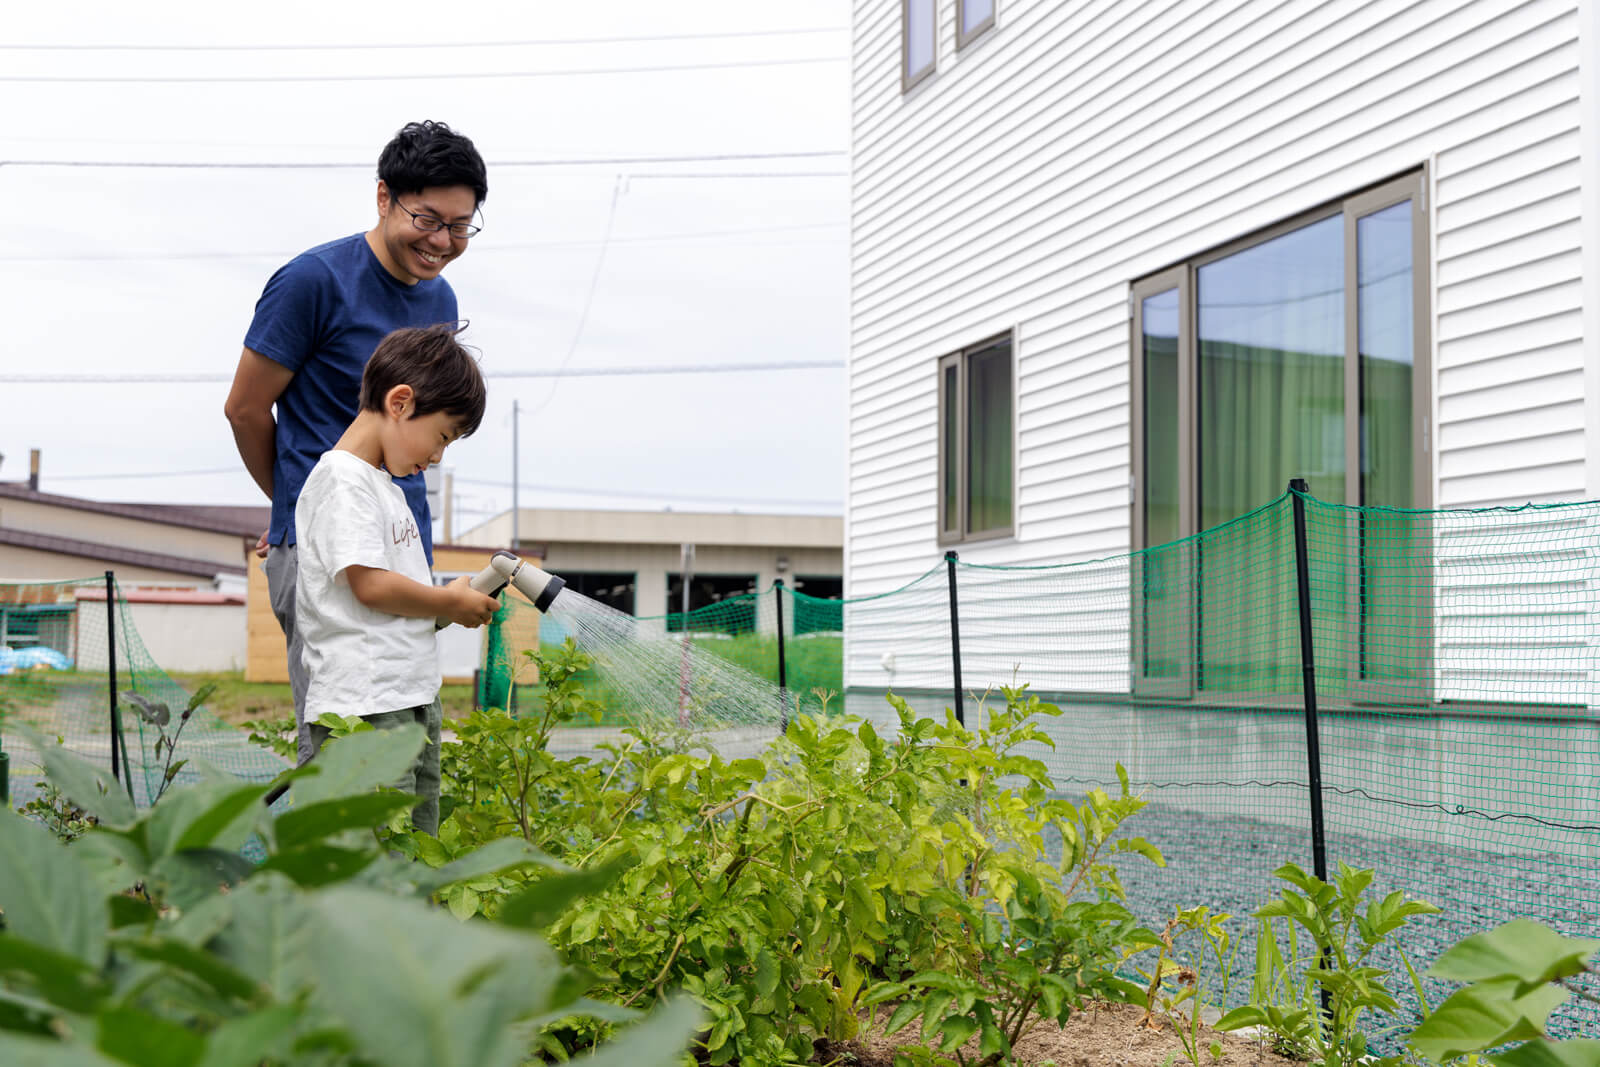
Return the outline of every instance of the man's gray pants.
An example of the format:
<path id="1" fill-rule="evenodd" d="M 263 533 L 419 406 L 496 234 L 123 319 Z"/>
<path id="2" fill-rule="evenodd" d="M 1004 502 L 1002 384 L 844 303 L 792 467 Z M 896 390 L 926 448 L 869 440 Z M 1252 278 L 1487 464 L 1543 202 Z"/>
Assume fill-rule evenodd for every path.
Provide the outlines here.
<path id="1" fill-rule="evenodd" d="M 296 545 L 270 545 L 264 568 L 268 582 L 270 606 L 286 637 L 288 670 L 295 711 L 297 763 L 303 764 L 316 754 L 317 749 L 303 719 L 308 677 L 303 661 L 304 642 L 295 625 L 295 600 L 298 566 Z"/>

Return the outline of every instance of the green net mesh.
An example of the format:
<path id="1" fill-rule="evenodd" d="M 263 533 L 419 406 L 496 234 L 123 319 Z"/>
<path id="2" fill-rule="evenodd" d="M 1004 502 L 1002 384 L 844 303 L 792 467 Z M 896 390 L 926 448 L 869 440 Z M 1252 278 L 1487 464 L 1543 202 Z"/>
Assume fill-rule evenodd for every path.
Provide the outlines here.
<path id="1" fill-rule="evenodd" d="M 181 717 L 192 696 L 153 660 L 141 640 L 127 602 L 112 584 L 108 619 L 107 580 L 100 578 L 44 583 L 0 583 L 0 747 L 8 756 L 10 803 L 20 806 L 37 795 L 42 772 L 38 751 L 17 727 L 24 723 L 49 743 L 58 743 L 96 765 L 110 769 L 115 746 L 118 777 L 141 807 L 158 794 L 169 762 L 190 761 L 174 776 L 177 781 L 193 780 L 204 762 L 250 780 L 267 781 L 283 770 L 285 763 L 247 739 L 246 733 L 221 721 L 202 705 L 184 722 Z M 165 732 L 178 738 L 176 756 L 155 750 L 161 731 L 137 706 L 141 699 L 149 706 L 164 705 L 170 716 Z"/>

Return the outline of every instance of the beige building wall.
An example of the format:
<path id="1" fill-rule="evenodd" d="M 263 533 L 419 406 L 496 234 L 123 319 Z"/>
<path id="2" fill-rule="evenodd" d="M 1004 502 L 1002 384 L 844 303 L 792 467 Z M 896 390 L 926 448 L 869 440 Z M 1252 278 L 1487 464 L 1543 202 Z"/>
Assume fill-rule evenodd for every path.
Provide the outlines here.
<path id="1" fill-rule="evenodd" d="M 126 604 L 127 617 L 150 659 L 163 671 L 200 672 L 237 670 L 243 667 L 246 653 L 246 606 L 242 604 L 201 604 L 132 602 Z M 107 665 L 105 652 L 107 627 L 104 599 L 78 601 L 79 653 L 78 668 L 88 670 L 104 670 Z M 119 635 L 119 649 L 126 637 Z"/>
<path id="2" fill-rule="evenodd" d="M 59 581 L 99 577 L 107 570 L 113 570 L 118 584 L 125 587 L 137 584 L 182 587 L 210 587 L 212 581 L 190 574 L 111 562 L 20 546 L 0 545 L 0 581 Z"/>

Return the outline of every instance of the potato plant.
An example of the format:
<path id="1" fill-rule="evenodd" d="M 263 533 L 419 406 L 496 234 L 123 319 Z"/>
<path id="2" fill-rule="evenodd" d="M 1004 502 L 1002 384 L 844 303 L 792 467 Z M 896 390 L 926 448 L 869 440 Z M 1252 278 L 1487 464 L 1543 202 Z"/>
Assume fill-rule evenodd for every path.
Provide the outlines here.
<path id="1" fill-rule="evenodd" d="M 899 736 L 885 741 L 868 723 L 802 715 L 758 758 L 728 760 L 693 750 L 691 738 L 635 727 L 599 758 L 559 759 L 545 749 L 551 728 L 595 712 L 576 682 L 587 658 L 571 647 L 539 652 L 543 701 L 517 720 L 497 711 L 475 713 L 444 751 L 447 818 L 438 841 L 401 835 L 392 844 L 436 865 L 501 836 L 520 838 L 572 867 L 614 882 L 552 915 L 544 931 L 566 960 L 598 977 L 598 996 L 631 1008 L 648 1004 L 677 987 L 699 1001 L 709 1018 L 696 1051 L 707 1063 L 809 1063 L 814 1037 L 854 1037 L 868 988 L 886 981 L 904 984 L 938 1023 L 976 1008 L 957 991 L 944 1006 L 916 976 L 934 970 L 965 989 L 1015 979 L 990 999 L 1005 1014 L 1010 1040 L 1041 1005 L 1059 1015 L 1066 1000 L 1118 988 L 1079 977 L 1115 966 L 1134 924 L 1115 901 L 1117 882 L 1109 857 L 1120 848 L 1160 859 L 1149 845 L 1111 841 L 1120 821 L 1138 809 L 1137 798 L 1096 794 L 1077 807 L 1057 796 L 1042 763 L 1022 751 L 1049 741 L 1033 722 L 1056 710 L 1015 689 L 980 731 L 919 718 L 898 698 Z M 498 915 L 524 884 L 547 877 L 531 868 L 460 883 L 444 895 L 457 916 Z M 1065 863 L 1047 858 L 1052 842 L 1066 850 Z"/>

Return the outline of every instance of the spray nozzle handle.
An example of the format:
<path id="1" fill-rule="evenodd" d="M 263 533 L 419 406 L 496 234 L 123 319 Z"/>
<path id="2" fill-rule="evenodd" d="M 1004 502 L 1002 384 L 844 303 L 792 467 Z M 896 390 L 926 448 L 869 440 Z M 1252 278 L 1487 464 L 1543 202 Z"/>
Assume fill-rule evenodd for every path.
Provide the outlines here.
<path id="1" fill-rule="evenodd" d="M 510 552 L 499 551 L 491 559 L 490 564 L 469 580 L 470 587 L 481 593 L 493 597 L 498 597 L 510 582 L 522 562 Z M 436 621 L 436 629 L 442 629 L 451 624 L 450 620 L 440 616 Z"/>

